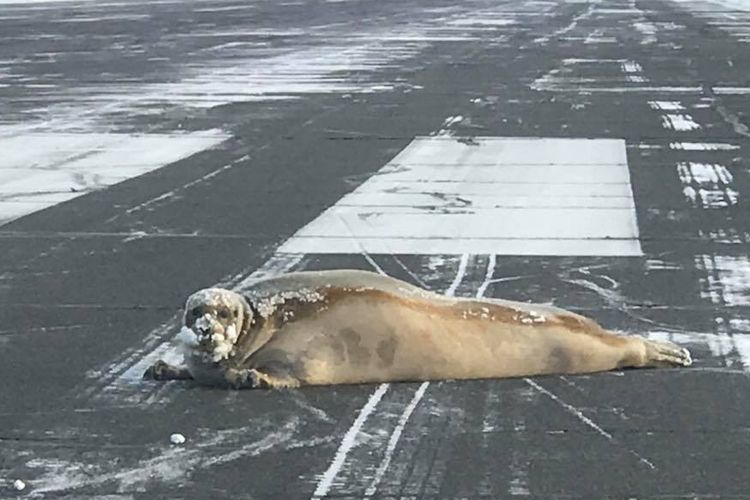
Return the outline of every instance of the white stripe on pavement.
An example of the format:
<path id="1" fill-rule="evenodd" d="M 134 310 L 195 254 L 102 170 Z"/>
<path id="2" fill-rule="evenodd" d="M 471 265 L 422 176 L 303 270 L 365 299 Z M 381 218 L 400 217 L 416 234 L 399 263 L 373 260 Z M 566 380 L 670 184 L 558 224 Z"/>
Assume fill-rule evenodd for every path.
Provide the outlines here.
<path id="1" fill-rule="evenodd" d="M 615 139 L 504 138 L 419 137 L 367 181 L 296 233 L 278 250 L 293 253 L 334 253 L 447 254 L 478 253 L 522 255 L 585 255 L 640 256 L 641 252 L 624 140 Z"/>
<path id="2" fill-rule="evenodd" d="M 179 134 L 146 134 L 142 135 L 103 133 L 66 133 L 32 132 L 14 133 L 15 127 L 0 128 L 0 149 L 3 153 L 0 163 L 0 225 L 14 219 L 143 174 L 211 147 L 225 140 L 227 135 L 217 130 Z"/>

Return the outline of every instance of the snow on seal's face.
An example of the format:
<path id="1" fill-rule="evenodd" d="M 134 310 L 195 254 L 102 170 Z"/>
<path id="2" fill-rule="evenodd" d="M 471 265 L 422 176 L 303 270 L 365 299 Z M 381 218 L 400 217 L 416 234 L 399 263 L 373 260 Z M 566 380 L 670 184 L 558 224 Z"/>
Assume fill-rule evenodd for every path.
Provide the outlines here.
<path id="1" fill-rule="evenodd" d="M 230 357 L 234 354 L 234 348 L 245 321 L 252 321 L 244 298 L 235 292 L 219 288 L 207 288 L 194 293 L 187 299 L 185 307 L 184 325 L 195 334 L 197 341 L 196 349 L 202 352 L 214 363 Z"/>

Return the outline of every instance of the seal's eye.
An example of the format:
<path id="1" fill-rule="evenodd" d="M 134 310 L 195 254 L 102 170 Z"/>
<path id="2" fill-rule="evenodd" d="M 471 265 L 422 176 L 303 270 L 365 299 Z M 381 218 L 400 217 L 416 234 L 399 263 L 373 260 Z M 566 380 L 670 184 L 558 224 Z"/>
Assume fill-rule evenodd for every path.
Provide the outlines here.
<path id="1" fill-rule="evenodd" d="M 224 319 L 228 319 L 230 315 L 229 311 L 226 309 L 220 309 L 218 312 L 218 314 L 219 318 Z"/>
<path id="2" fill-rule="evenodd" d="M 191 313 L 194 317 L 198 318 L 197 317 L 201 316 L 201 309 L 200 307 L 196 307 L 192 309 Z"/>

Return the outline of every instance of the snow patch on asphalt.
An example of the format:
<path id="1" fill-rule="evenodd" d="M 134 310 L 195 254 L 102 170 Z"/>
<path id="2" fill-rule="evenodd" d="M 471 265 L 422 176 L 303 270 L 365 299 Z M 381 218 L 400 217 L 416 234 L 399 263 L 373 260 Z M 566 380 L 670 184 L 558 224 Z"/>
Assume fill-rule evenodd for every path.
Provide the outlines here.
<path id="1" fill-rule="evenodd" d="M 255 422 L 251 426 L 215 431 L 202 429 L 196 430 L 196 437 L 187 444 L 180 446 L 166 445 L 154 446 L 149 449 L 148 457 L 131 464 L 123 463 L 124 458 L 117 455 L 117 451 L 104 448 L 99 452 L 102 456 L 90 462 L 79 459 L 65 459 L 57 457 L 35 457 L 26 463 L 27 467 L 40 473 L 35 478 L 28 480 L 31 487 L 29 494 L 33 497 L 56 493 L 70 493 L 83 489 L 106 484 L 114 486 L 117 492 L 148 492 L 148 486 L 154 482 L 166 483 L 183 482 L 195 471 L 231 462 L 243 458 L 258 456 L 270 451 L 286 450 L 314 446 L 328 442 L 330 438 L 316 438 L 298 439 L 300 421 L 297 416 L 282 424 Z"/>

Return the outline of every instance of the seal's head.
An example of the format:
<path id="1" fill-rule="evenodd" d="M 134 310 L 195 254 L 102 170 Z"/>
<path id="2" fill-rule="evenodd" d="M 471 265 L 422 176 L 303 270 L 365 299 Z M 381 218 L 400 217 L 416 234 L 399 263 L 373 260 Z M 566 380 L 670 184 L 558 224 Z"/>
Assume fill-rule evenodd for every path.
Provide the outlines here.
<path id="1" fill-rule="evenodd" d="M 203 353 L 215 363 L 228 358 L 234 354 L 235 345 L 242 332 L 249 329 L 254 319 L 253 313 L 247 301 L 241 295 L 225 289 L 217 288 L 208 288 L 196 292 L 187 299 L 185 307 L 184 325 L 194 333 L 197 339 L 197 349 Z"/>

